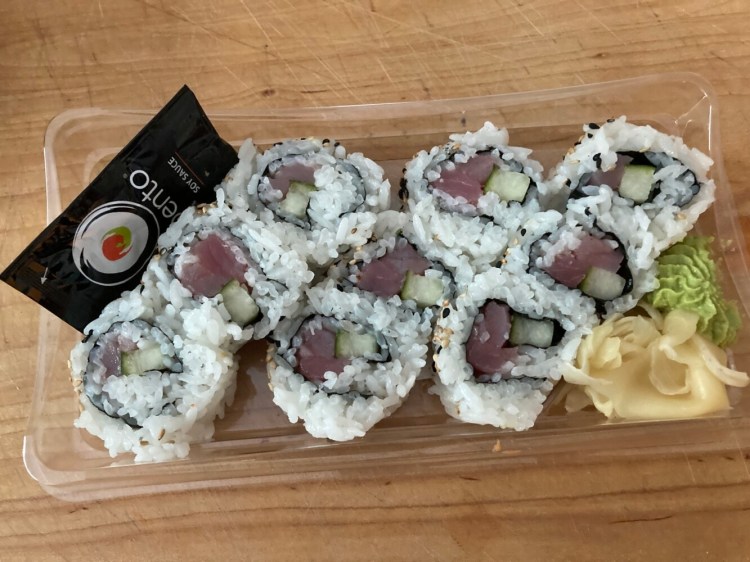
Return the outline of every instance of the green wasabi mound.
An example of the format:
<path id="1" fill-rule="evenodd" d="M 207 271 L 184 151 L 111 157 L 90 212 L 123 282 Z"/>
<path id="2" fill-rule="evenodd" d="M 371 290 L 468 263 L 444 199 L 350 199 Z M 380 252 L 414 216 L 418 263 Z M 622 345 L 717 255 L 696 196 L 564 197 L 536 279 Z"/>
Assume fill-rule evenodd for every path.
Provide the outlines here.
<path id="1" fill-rule="evenodd" d="M 698 331 L 721 347 L 727 347 L 733 343 L 741 326 L 740 316 L 736 304 L 725 299 L 718 281 L 716 264 L 711 256 L 710 247 L 713 237 L 688 236 L 681 243 L 677 243 L 662 254 L 658 259 L 658 274 L 659 288 L 645 296 L 645 300 L 656 308 L 667 312 L 678 309 L 692 311 L 699 315 Z"/>

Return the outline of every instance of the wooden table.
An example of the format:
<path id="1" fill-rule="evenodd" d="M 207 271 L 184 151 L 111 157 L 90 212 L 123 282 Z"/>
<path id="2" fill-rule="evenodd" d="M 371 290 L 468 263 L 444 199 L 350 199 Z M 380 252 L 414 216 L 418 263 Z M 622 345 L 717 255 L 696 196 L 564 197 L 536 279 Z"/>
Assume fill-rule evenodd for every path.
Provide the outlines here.
<path id="1" fill-rule="evenodd" d="M 160 107 L 185 82 L 192 86 L 207 109 L 268 108 L 434 99 L 567 86 L 670 70 L 694 70 L 711 81 L 720 95 L 724 156 L 746 234 L 750 228 L 748 134 L 750 127 L 750 5 L 743 0 L 701 1 L 502 0 L 482 3 L 369 1 L 163 1 L 5 0 L 0 9 L 0 263 L 8 264 L 44 226 L 44 174 L 41 147 L 47 121 L 64 109 L 79 107 Z M 206 560 L 313 558 L 362 559 L 747 559 L 750 555 L 750 477 L 747 451 L 633 462 L 539 465 L 403 479 L 344 480 L 306 486 L 273 486 L 187 492 L 71 505 L 48 496 L 25 472 L 20 453 L 31 401 L 37 332 L 37 306 L 5 285 L 0 290 L 2 345 L 0 354 L 0 559 L 44 560 L 97 559 L 190 558 Z"/>

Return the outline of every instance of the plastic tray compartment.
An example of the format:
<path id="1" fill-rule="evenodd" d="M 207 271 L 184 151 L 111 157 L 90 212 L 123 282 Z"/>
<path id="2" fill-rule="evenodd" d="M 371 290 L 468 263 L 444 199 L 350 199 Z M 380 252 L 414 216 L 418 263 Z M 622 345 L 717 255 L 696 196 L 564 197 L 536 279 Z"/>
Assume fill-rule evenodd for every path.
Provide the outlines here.
<path id="1" fill-rule="evenodd" d="M 256 341 L 243 348 L 236 400 L 224 419 L 218 421 L 213 442 L 193 445 L 189 459 L 155 464 L 135 464 L 128 454 L 112 460 L 97 439 L 72 426 L 79 411 L 67 372 L 67 356 L 80 334 L 42 310 L 33 401 L 23 454 L 27 470 L 49 493 L 71 501 L 190 488 L 340 478 L 459 470 L 461 466 L 502 468 L 506 463 L 576 461 L 732 449 L 750 446 L 750 392 L 731 392 L 732 411 L 705 419 L 648 423 L 608 423 L 596 412 L 565 413 L 559 405 L 548 406 L 533 429 L 521 433 L 459 423 L 445 415 L 438 400 L 427 392 L 428 380 L 417 384 L 404 407 L 361 439 L 344 444 L 308 437 L 301 424 L 292 425 L 272 402 L 263 364 L 264 344 Z M 721 239 L 725 291 L 745 308 L 750 301 L 750 287 L 742 237 L 720 153 L 716 99 L 707 83 L 693 74 L 665 74 L 565 89 L 495 95 L 478 98 L 356 106 L 212 113 L 210 117 L 223 137 L 237 145 L 247 136 L 264 146 L 286 137 L 309 136 L 338 139 L 351 151 L 361 151 L 384 166 L 395 192 L 404 163 L 420 149 L 444 143 L 449 133 L 477 129 L 487 120 L 509 129 L 511 144 L 530 147 L 548 170 L 580 136 L 582 124 L 625 114 L 632 120 L 684 137 L 687 143 L 709 153 L 716 162 L 712 174 L 718 185 L 717 203 L 699 222 L 698 230 Z M 148 120 L 154 111 L 88 109 L 65 111 L 50 122 L 44 143 L 48 220 L 55 217 Z M 750 331 L 745 328 L 734 347 L 733 360 L 742 371 L 750 369 Z"/>

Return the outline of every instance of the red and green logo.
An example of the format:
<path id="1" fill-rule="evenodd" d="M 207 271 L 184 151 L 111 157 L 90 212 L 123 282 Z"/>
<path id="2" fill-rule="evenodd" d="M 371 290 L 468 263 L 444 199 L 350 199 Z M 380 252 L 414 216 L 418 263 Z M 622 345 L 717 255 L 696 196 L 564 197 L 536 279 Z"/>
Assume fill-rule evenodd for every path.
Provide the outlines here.
<path id="1" fill-rule="evenodd" d="M 140 273 L 145 267 L 151 256 L 156 245 L 159 234 L 159 224 L 153 212 L 139 203 L 127 201 L 112 201 L 95 208 L 82 220 L 76 231 L 72 245 L 72 258 L 79 271 L 90 281 L 103 286 L 114 286 L 124 283 Z"/>
<path id="2" fill-rule="evenodd" d="M 101 247 L 102 255 L 107 259 L 111 261 L 116 261 L 124 257 L 130 252 L 132 245 L 132 235 L 130 229 L 124 226 L 119 226 L 106 232 L 102 240 Z"/>

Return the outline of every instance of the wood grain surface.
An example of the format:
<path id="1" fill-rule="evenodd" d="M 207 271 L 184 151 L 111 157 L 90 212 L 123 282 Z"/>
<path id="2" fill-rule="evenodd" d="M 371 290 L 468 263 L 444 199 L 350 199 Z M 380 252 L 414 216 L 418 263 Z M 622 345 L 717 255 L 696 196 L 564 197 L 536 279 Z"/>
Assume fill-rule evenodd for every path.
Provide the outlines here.
<path id="1" fill-rule="evenodd" d="M 42 138 L 49 119 L 65 109 L 90 106 L 159 108 L 184 83 L 190 84 L 207 109 L 270 108 L 433 99 L 570 86 L 669 70 L 694 70 L 710 80 L 718 91 L 725 161 L 746 235 L 750 228 L 750 159 L 746 157 L 750 126 L 750 4 L 745 0 L 613 0 L 531 0 L 400 2 L 396 0 L 223 0 L 171 2 L 160 0 L 5 0 L 0 3 L 0 267 L 8 264 L 45 225 Z M 0 291 L 0 560 L 284 559 L 517 560 L 525 559 L 638 560 L 750 560 L 750 451 L 588 465 L 548 462 L 501 469 L 415 477 L 363 478 L 295 486 L 283 485 L 186 492 L 89 503 L 66 503 L 48 496 L 26 473 L 21 459 L 22 439 L 30 409 L 37 338 L 37 306 L 5 285 Z"/>

